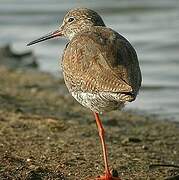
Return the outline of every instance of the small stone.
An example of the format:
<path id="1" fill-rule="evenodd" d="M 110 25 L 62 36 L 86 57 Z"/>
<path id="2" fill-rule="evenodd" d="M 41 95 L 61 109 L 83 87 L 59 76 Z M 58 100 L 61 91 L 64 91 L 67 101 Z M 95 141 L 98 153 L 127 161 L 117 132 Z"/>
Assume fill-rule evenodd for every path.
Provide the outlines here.
<path id="1" fill-rule="evenodd" d="M 147 150 L 149 149 L 148 146 L 144 145 L 143 144 L 142 149 Z"/>
<path id="2" fill-rule="evenodd" d="M 138 138 L 132 137 L 127 137 L 122 140 L 122 144 L 125 144 L 131 142 L 138 143 L 142 141 Z"/>
<path id="3" fill-rule="evenodd" d="M 28 162 L 30 162 L 32 160 L 29 158 L 25 160 Z"/>
<path id="4" fill-rule="evenodd" d="M 118 173 L 116 169 L 112 169 L 112 176 L 115 177 L 119 177 Z"/>
<path id="5" fill-rule="evenodd" d="M 48 135 L 47 140 L 50 140 L 50 137 Z"/>

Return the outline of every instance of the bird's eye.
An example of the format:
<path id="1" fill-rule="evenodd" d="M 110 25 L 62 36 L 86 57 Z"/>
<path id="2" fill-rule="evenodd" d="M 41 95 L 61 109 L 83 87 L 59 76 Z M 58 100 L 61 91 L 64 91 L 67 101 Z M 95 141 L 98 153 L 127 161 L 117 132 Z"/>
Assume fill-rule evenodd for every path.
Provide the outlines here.
<path id="1" fill-rule="evenodd" d="M 70 22 L 74 21 L 74 18 L 72 17 L 71 16 L 68 20 L 68 22 Z"/>

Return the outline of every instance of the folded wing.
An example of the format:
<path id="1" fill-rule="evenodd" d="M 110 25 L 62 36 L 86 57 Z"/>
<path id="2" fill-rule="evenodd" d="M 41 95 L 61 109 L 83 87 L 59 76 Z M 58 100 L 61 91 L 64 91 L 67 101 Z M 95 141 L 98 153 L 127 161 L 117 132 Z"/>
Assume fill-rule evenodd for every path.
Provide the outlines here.
<path id="1" fill-rule="evenodd" d="M 133 48 L 128 41 L 118 34 L 111 30 L 103 27 L 98 27 L 102 29 L 91 32 L 86 32 L 79 35 L 72 40 L 67 47 L 64 53 L 63 58 L 63 67 L 65 78 L 68 78 L 67 86 L 70 88 L 74 88 L 74 90 L 78 91 L 80 90 L 84 92 L 111 92 L 130 93 L 136 95 L 139 89 L 141 82 L 141 76 L 137 56 Z"/>

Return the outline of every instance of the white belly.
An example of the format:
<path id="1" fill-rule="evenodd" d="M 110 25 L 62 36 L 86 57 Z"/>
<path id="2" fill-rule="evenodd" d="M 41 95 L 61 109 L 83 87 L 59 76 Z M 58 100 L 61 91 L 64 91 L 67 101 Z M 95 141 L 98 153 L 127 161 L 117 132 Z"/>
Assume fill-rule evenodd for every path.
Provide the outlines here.
<path id="1" fill-rule="evenodd" d="M 71 92 L 72 96 L 81 104 L 86 107 L 90 109 L 94 112 L 99 112 L 110 111 L 118 109 L 120 109 L 125 106 L 124 105 L 125 102 L 121 100 L 120 101 L 121 94 L 119 93 L 101 92 L 97 93 L 79 92 L 80 91 L 76 92 Z"/>

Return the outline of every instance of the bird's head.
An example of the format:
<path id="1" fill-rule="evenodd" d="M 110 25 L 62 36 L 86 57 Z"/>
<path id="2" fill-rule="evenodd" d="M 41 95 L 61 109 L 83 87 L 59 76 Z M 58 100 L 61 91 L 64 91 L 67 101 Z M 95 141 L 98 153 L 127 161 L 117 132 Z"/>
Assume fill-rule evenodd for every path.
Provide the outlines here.
<path id="1" fill-rule="evenodd" d="M 71 40 L 75 35 L 83 31 L 88 30 L 93 26 L 105 26 L 105 25 L 102 19 L 95 11 L 85 8 L 77 8 L 69 11 L 65 16 L 63 20 L 63 22 L 57 30 L 39 38 L 27 44 L 28 46 L 45 40 L 60 36 L 64 36 L 69 39 Z"/>
<path id="2" fill-rule="evenodd" d="M 77 8 L 69 11 L 65 16 L 62 24 L 59 29 L 63 32 L 64 36 L 70 39 L 72 39 L 74 36 L 75 35 L 82 31 L 90 29 L 93 26 L 105 26 L 105 25 L 102 19 L 95 11 L 85 8 Z"/>

